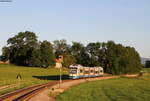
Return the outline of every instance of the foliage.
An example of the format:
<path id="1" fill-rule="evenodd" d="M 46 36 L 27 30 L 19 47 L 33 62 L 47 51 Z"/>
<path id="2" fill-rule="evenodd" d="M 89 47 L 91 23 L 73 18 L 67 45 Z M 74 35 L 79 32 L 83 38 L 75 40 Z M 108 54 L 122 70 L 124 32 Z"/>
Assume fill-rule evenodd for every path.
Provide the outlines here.
<path id="1" fill-rule="evenodd" d="M 41 50 L 41 63 L 43 67 L 48 67 L 49 65 L 53 66 L 54 64 L 54 59 L 53 48 L 51 43 L 47 41 L 43 41 L 41 44 L 40 48 Z"/>
<path id="2" fill-rule="evenodd" d="M 7 41 L 7 45 L 8 43 L 7 47 L 4 47 L 5 51 L 4 50 L 3 55 L 9 59 L 11 63 L 13 63 L 19 65 L 26 65 L 28 64 L 30 60 L 31 54 L 34 48 L 36 48 L 37 44 L 37 35 L 36 37 L 35 33 L 27 31 L 25 32 L 19 32 L 18 35 L 13 36 L 15 37 L 9 38 Z"/>
<path id="3" fill-rule="evenodd" d="M 87 55 L 88 53 L 89 60 L 88 65 L 92 67 L 95 66 L 100 66 L 100 62 L 97 60 L 99 60 L 99 56 L 98 58 L 99 54 L 101 45 L 98 41 L 97 43 L 89 43 L 86 48 L 87 53 L 86 51 Z"/>
<path id="4" fill-rule="evenodd" d="M 139 72 L 141 69 L 140 57 L 136 50 L 134 48 L 130 47 L 125 47 L 120 44 L 116 44 L 112 41 L 110 41 L 105 45 L 107 45 L 106 56 L 105 61 L 104 59 L 105 64 L 104 64 L 105 66 L 104 67 L 105 71 L 109 72 L 107 73 L 116 74 L 123 74 L 130 73 Z"/>
<path id="5" fill-rule="evenodd" d="M 67 41 L 63 39 L 64 40 L 55 40 L 54 42 L 55 56 L 58 57 L 59 55 L 63 55 L 64 53 L 68 53 L 68 50 L 69 48 L 67 44 Z"/>
<path id="6" fill-rule="evenodd" d="M 27 31 L 25 32 L 21 32 L 17 35 L 11 38 L 9 38 L 7 42 L 8 44 L 7 46 L 3 47 L 3 53 L 1 59 L 4 61 L 10 60 L 10 62 L 18 65 L 35 66 L 40 67 L 44 67 L 53 66 L 54 64 L 55 57 L 58 58 L 60 54 L 64 57 L 63 66 L 65 67 L 69 67 L 69 65 L 74 64 L 80 64 L 84 66 L 94 67 L 95 66 L 101 66 L 103 67 L 105 72 L 107 73 L 116 74 L 123 74 L 139 72 L 140 71 L 142 66 L 140 62 L 140 57 L 138 53 L 133 47 L 126 46 L 120 45 L 122 44 L 117 44 L 113 41 L 103 42 L 104 43 L 97 42 L 93 43 L 95 42 L 90 43 L 85 46 L 82 43 L 78 42 L 73 42 L 72 45 L 67 44 L 67 41 L 63 39 L 64 40 L 55 40 L 52 45 L 51 43 L 47 41 L 39 42 L 37 40 L 37 36 L 32 32 Z"/>
<path id="7" fill-rule="evenodd" d="M 76 58 L 77 62 L 75 63 L 81 64 L 84 66 L 91 66 L 89 67 L 97 66 L 101 66 L 103 67 L 105 72 L 113 74 L 121 74 L 132 73 L 139 72 L 141 69 L 140 57 L 136 50 L 134 48 L 130 47 L 126 47 L 120 44 L 116 44 L 116 43 L 112 41 L 108 41 L 107 43 L 102 43 L 98 42 L 94 43 L 89 43 L 85 48 L 82 44 L 75 42 L 74 42 L 71 48 L 72 55 Z"/>
<path id="8" fill-rule="evenodd" d="M 60 55 L 62 55 L 64 60 L 63 61 L 63 65 L 64 67 L 68 67 L 72 64 L 75 64 L 76 63 L 76 59 L 75 58 L 71 53 L 70 45 L 68 45 L 66 40 L 55 40 L 54 43 L 55 54 L 56 58 Z"/>
<path id="9" fill-rule="evenodd" d="M 10 56 L 9 52 L 9 48 L 5 47 L 2 48 L 2 54 L 3 52 L 2 56 L 0 56 L 1 59 L 0 60 L 5 62 L 6 61 L 9 59 L 9 54 Z"/>
<path id="10" fill-rule="evenodd" d="M 83 84 L 73 87 L 61 94 L 57 97 L 57 101 L 149 101 L 150 95 L 149 93 L 150 89 L 150 75 L 147 79 L 149 80 L 144 79 L 128 78 L 123 78 L 107 80 L 94 81 L 94 82 L 83 83 Z"/>
<path id="11" fill-rule="evenodd" d="M 41 50 L 39 49 L 33 49 L 30 62 L 29 65 L 29 66 L 33 66 L 40 67 L 42 64 L 41 59 L 42 61 L 41 54 Z"/>
<path id="12" fill-rule="evenodd" d="M 74 56 L 70 54 L 64 54 L 63 57 L 64 55 L 63 66 L 69 68 L 69 66 L 76 63 L 76 60 Z"/>
<path id="13" fill-rule="evenodd" d="M 4 57 L 4 60 L 10 60 L 11 63 L 18 65 L 30 66 L 45 67 L 52 66 L 54 63 L 54 58 L 53 47 L 51 43 L 47 41 L 45 41 L 41 42 L 41 43 L 37 41 L 37 36 L 32 32 L 27 31 L 25 32 L 21 32 L 17 35 L 13 37 L 8 39 L 7 43 L 8 43 L 7 47 L 4 47 L 3 49 L 3 53 L 2 57 Z"/>
<path id="14" fill-rule="evenodd" d="M 84 66 L 88 66 L 88 62 L 87 64 L 88 61 L 85 61 L 89 59 L 89 55 L 88 55 L 84 46 L 84 45 L 78 42 L 73 42 L 73 44 L 70 49 L 70 54 L 75 58 L 76 62 L 76 64 L 80 64 Z"/>

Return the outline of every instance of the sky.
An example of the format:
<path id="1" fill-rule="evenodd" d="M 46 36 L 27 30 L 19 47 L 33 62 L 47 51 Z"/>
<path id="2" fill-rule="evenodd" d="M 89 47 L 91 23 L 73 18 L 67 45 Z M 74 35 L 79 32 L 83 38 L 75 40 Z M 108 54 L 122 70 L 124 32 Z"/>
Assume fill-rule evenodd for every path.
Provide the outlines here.
<path id="1" fill-rule="evenodd" d="M 32 31 L 36 33 L 38 37 L 38 40 L 47 40 L 51 42 L 55 40 L 66 39 L 68 43 L 75 41 L 80 42 L 86 45 L 87 43 L 92 42 L 107 42 L 108 40 L 112 40 L 116 42 L 116 43 L 120 43 L 126 46 L 130 46 L 134 47 L 139 53 L 141 57 L 145 57 L 150 58 L 150 44 L 149 46 L 150 40 L 150 0 L 12 0 L 12 2 L 0 2 L 0 53 L 1 55 L 1 50 L 3 46 L 7 45 L 7 40 L 15 35 L 19 32 L 24 31 Z"/>

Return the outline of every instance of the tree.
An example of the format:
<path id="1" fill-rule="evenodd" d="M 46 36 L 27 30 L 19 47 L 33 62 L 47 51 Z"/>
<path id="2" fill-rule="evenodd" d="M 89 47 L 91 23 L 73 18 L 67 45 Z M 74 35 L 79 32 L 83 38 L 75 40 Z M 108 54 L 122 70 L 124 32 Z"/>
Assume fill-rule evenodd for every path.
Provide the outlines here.
<path id="1" fill-rule="evenodd" d="M 3 56 L 4 60 L 8 60 L 9 59 L 11 63 L 18 65 L 34 66 L 39 67 L 45 67 L 52 66 L 54 63 L 54 56 L 53 47 L 51 43 L 47 41 L 39 42 L 37 41 L 37 37 L 35 33 L 27 31 L 25 32 L 19 32 L 17 36 L 16 34 L 14 37 L 8 39 L 7 42 L 8 43 L 7 47 L 4 47 L 3 49 L 3 53 L 2 58 Z"/>
<path id="2" fill-rule="evenodd" d="M 56 40 L 53 42 L 54 44 L 53 43 L 55 51 L 55 56 L 58 57 L 60 55 L 64 55 L 62 54 L 67 53 L 69 48 L 68 49 L 67 41 L 63 39 L 64 40 Z"/>
<path id="3" fill-rule="evenodd" d="M 5 61 L 9 60 L 10 54 L 9 48 L 8 47 L 4 47 L 3 46 L 2 51 L 1 61 Z"/>
<path id="4" fill-rule="evenodd" d="M 54 58 L 53 47 L 51 43 L 47 41 L 43 41 L 40 46 L 41 52 L 41 63 L 42 67 L 44 67 L 53 66 L 54 64 Z"/>
<path id="5" fill-rule="evenodd" d="M 115 52 L 116 46 L 116 44 L 112 41 L 108 41 L 106 45 L 107 48 L 106 53 L 106 57 L 104 70 L 108 73 L 114 74 L 118 74 L 118 70 L 117 72 L 118 68 L 118 57 L 117 57 Z"/>
<path id="6" fill-rule="evenodd" d="M 70 65 L 75 64 L 76 64 L 76 60 L 74 56 L 70 54 L 64 54 L 63 57 L 64 55 L 63 66 L 68 68 Z"/>
<path id="7" fill-rule="evenodd" d="M 7 48 L 9 51 L 9 53 L 6 53 L 9 54 L 9 58 L 10 62 L 18 65 L 29 65 L 26 63 L 29 63 L 31 55 L 32 52 L 34 48 L 37 48 L 37 35 L 36 37 L 35 33 L 27 31 L 25 32 L 19 32 L 17 36 L 16 34 L 14 37 L 8 39 L 7 42 Z M 4 55 L 6 56 L 8 55 Z"/>
<path id="8" fill-rule="evenodd" d="M 74 43 L 73 44 L 71 48 L 71 53 L 74 57 L 75 56 L 77 62 L 75 62 L 84 66 L 88 66 L 92 67 L 97 66 L 101 66 L 103 67 L 105 72 L 107 73 L 116 74 L 122 74 L 138 72 L 141 70 L 140 57 L 138 53 L 134 48 L 130 47 L 126 47 L 120 44 L 117 44 L 113 41 L 109 41 L 106 43 L 102 43 L 98 42 L 94 43 L 90 43 L 85 47 L 81 44 L 76 42 Z"/>
<path id="9" fill-rule="evenodd" d="M 100 66 L 99 58 L 99 54 L 101 46 L 101 43 L 97 42 L 98 43 L 90 43 L 86 46 L 86 50 L 89 56 L 89 63 L 88 61 L 89 65 L 89 66 L 93 67 L 94 66 Z"/>
<path id="10" fill-rule="evenodd" d="M 42 60 L 41 54 L 42 54 L 40 49 L 34 49 L 32 52 L 30 62 L 27 64 L 30 66 L 39 67 L 43 66 L 42 65 L 41 59 Z"/>
<path id="11" fill-rule="evenodd" d="M 65 67 L 69 67 L 69 65 L 74 64 L 75 64 L 76 60 L 76 59 L 71 53 L 72 49 L 71 51 L 71 46 L 67 44 L 67 41 L 65 40 L 55 40 L 54 43 L 55 55 L 57 59 L 60 55 L 62 55 L 64 60 L 63 63 L 64 68 Z"/>
<path id="12" fill-rule="evenodd" d="M 84 66 L 89 66 L 89 60 L 90 58 L 88 53 L 87 53 L 85 48 L 84 47 L 81 51 L 80 55 L 79 56 L 79 60 L 77 60 L 79 64 L 83 65 Z"/>
<path id="13" fill-rule="evenodd" d="M 138 53 L 134 48 L 130 47 L 125 47 L 120 44 L 115 44 L 114 42 L 110 41 L 108 42 L 107 43 L 107 47 L 106 56 L 107 56 L 104 69 L 106 72 L 114 74 L 121 74 L 132 73 L 139 72 L 141 69 L 140 57 Z"/>
<path id="14" fill-rule="evenodd" d="M 75 56 L 81 53 L 81 51 L 84 47 L 84 45 L 78 42 L 72 42 L 71 51 L 73 56 L 74 54 Z"/>
<path id="15" fill-rule="evenodd" d="M 145 67 L 148 68 L 150 68 L 150 60 L 147 60 L 145 63 Z"/>
<path id="16" fill-rule="evenodd" d="M 124 46 L 120 44 L 117 44 L 113 41 L 108 41 L 107 43 L 103 42 L 103 43 L 98 42 L 94 43 L 90 43 L 86 46 L 85 46 L 81 43 L 77 42 L 73 42 L 71 47 L 69 44 L 68 45 L 66 40 L 56 40 L 53 45 L 49 42 L 48 41 L 38 42 L 36 34 L 32 32 L 27 31 L 25 32 L 20 32 L 16 35 L 13 37 L 8 39 L 7 42 L 7 46 L 3 47 L 2 53 L 1 60 L 5 61 L 10 60 L 10 62 L 15 64 L 18 65 L 24 65 L 29 66 L 44 67 L 53 66 L 54 64 L 54 60 L 55 56 L 56 58 L 61 55 L 64 57 L 63 66 L 65 67 L 69 67 L 69 65 L 74 64 L 80 64 L 84 66 L 88 66 L 92 67 L 97 66 L 101 66 L 103 67 L 105 72 L 107 73 L 116 74 L 122 74 L 139 72 L 141 69 L 140 57 L 138 53 L 135 49 L 135 48 L 127 46 L 127 47 Z M 148 61 L 146 65 L 150 65 Z"/>
<path id="17" fill-rule="evenodd" d="M 81 58 L 84 58 L 82 56 L 84 49 L 85 51 L 84 45 L 78 42 L 73 42 L 70 50 L 71 50 L 71 56 L 72 54 L 75 58 L 76 62 L 76 64 L 82 64 L 82 61 L 85 61 Z"/>

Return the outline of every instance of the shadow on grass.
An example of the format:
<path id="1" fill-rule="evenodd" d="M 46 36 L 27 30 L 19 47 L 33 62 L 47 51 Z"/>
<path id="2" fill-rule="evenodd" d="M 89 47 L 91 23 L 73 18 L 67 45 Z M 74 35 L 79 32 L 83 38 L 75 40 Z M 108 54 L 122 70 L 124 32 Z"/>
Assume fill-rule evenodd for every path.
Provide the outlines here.
<path id="1" fill-rule="evenodd" d="M 60 80 L 60 76 L 58 75 L 49 75 L 47 76 L 32 76 L 32 77 L 42 80 Z M 69 77 L 68 75 L 62 75 L 62 80 L 66 80 L 70 78 Z"/>

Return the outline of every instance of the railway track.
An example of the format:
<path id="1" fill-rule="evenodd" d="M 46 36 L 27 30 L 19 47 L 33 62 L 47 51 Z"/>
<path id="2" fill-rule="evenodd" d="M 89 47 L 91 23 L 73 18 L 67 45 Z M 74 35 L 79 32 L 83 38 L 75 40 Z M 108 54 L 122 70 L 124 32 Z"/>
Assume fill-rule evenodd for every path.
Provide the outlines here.
<path id="1" fill-rule="evenodd" d="M 27 101 L 31 98 L 37 94 L 41 92 L 47 88 L 49 88 L 55 85 L 59 84 L 59 81 L 53 81 L 55 82 L 51 82 L 43 84 L 33 86 L 26 88 L 21 89 L 16 91 L 5 94 L 0 96 L 0 101 Z M 105 76 L 107 77 L 103 77 L 89 78 L 83 78 L 83 79 L 91 81 L 96 80 L 108 79 L 117 78 L 121 76 Z M 63 80 L 63 83 L 72 81 L 76 81 L 74 80 Z M 80 79 L 75 79 L 78 80 L 82 80 Z M 132 76 L 135 77 L 135 75 Z M 130 74 L 129 76 L 131 76 Z"/>
<path id="2" fill-rule="evenodd" d="M 11 92 L 0 96 L 0 101 L 27 101 L 32 97 L 39 93 L 47 88 L 49 88 L 55 85 L 59 84 L 59 81 L 53 81 L 55 82 L 51 82 L 43 84 L 33 86 L 25 88 Z M 75 81 L 76 80 L 67 80 L 63 80 L 63 84 L 64 82 Z M 78 80 L 80 79 L 75 79 Z"/>
<path id="3" fill-rule="evenodd" d="M 50 82 L 45 84 L 41 84 L 39 85 L 33 86 L 26 88 L 21 89 L 16 91 L 5 94 L 0 96 L 0 101 L 26 101 L 38 93 L 42 91 L 48 87 L 50 87 L 54 85 L 60 83 L 57 81 L 53 81 L 55 82 Z"/>

